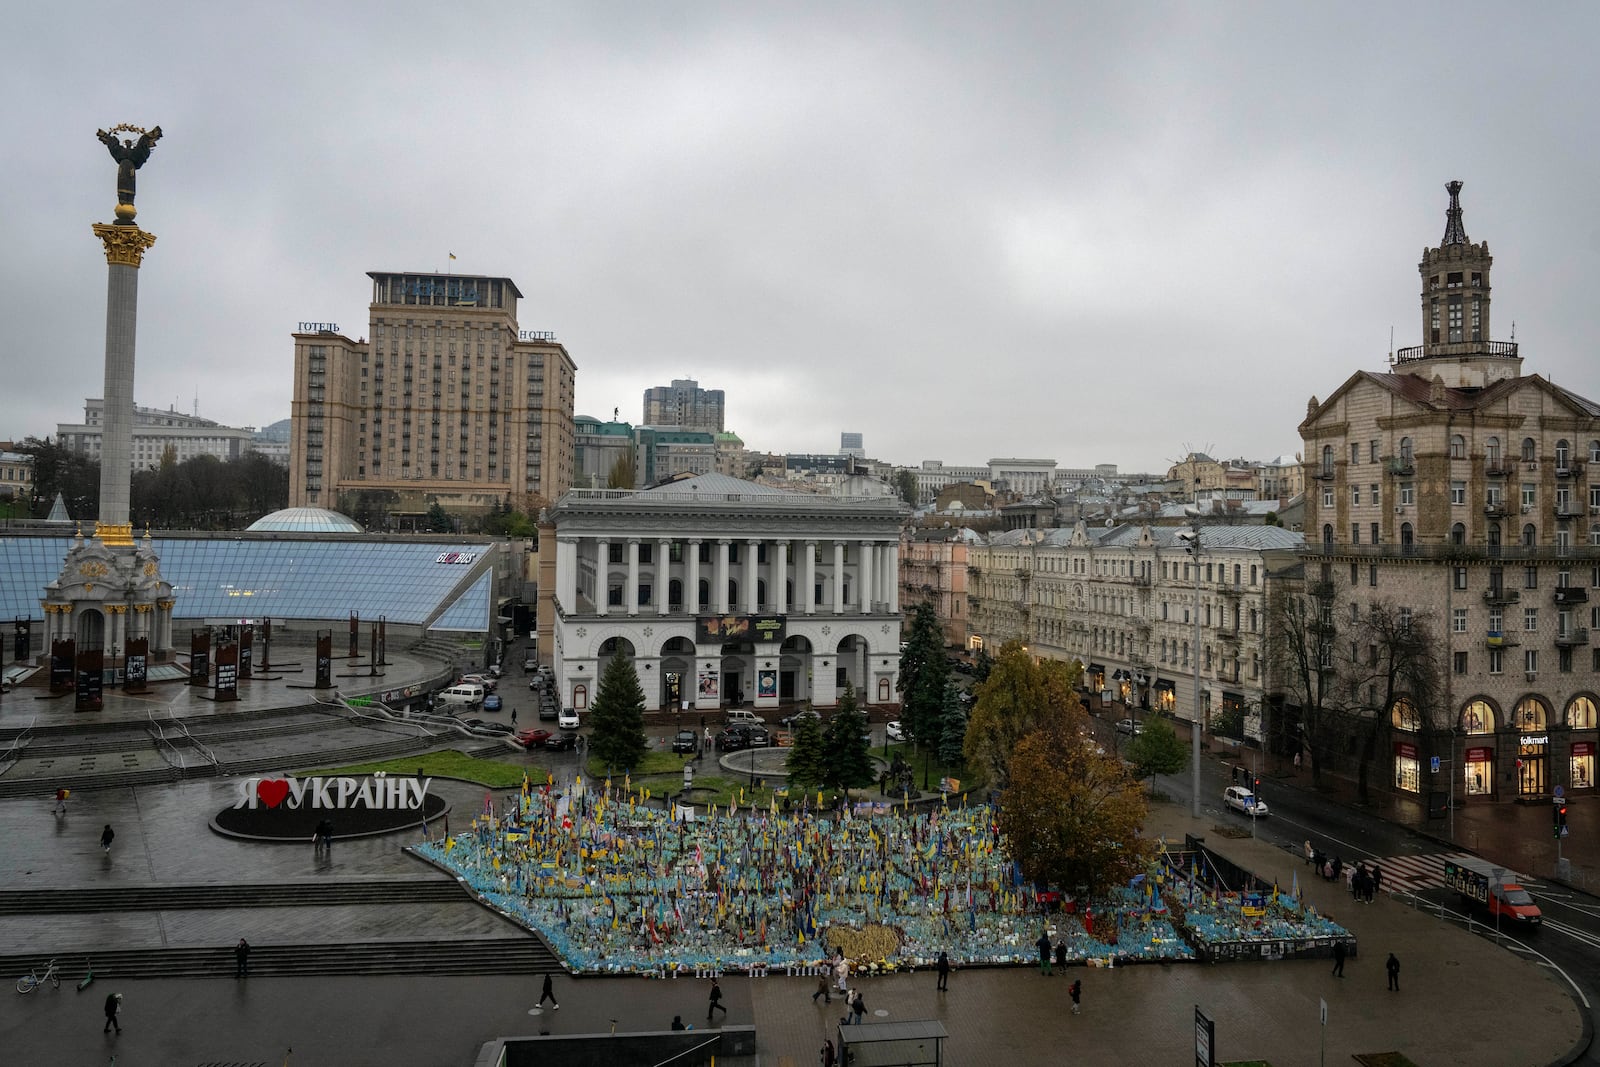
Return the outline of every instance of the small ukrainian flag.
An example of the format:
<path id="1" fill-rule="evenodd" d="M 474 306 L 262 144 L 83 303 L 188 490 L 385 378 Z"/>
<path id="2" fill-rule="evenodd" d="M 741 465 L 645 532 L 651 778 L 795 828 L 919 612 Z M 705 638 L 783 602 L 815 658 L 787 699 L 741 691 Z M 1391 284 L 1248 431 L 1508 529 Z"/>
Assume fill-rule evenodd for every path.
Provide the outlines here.
<path id="1" fill-rule="evenodd" d="M 451 251 L 448 255 L 449 259 L 453 261 L 457 259 L 457 256 Z"/>

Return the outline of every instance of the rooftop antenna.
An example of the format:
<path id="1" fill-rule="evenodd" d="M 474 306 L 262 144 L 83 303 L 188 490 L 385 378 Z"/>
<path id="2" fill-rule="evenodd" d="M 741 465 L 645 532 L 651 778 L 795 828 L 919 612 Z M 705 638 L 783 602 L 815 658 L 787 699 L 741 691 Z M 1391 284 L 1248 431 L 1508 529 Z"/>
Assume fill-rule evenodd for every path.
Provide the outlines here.
<path id="1" fill-rule="evenodd" d="M 1392 368 L 1395 364 L 1394 335 L 1394 326 L 1391 324 L 1388 363 Z"/>

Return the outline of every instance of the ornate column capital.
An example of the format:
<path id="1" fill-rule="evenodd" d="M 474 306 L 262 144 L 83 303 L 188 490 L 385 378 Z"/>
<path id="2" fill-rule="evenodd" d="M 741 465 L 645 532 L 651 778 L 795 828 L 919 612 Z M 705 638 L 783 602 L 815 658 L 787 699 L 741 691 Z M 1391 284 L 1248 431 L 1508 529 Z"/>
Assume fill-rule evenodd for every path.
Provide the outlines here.
<path id="1" fill-rule="evenodd" d="M 133 225 L 122 225 L 97 223 L 92 225 L 93 233 L 102 240 L 108 265 L 126 265 L 137 269 L 141 266 L 143 254 L 156 242 L 156 236 Z"/>

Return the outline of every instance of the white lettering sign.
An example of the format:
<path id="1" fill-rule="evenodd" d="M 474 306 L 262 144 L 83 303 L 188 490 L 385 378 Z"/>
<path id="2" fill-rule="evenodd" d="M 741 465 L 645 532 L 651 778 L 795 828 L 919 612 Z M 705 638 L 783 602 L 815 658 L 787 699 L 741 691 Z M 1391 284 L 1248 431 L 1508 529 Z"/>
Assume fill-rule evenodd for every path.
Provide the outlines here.
<path id="1" fill-rule="evenodd" d="M 475 561 L 477 553 L 467 552 L 445 552 L 439 554 L 434 561 L 438 564 L 446 564 L 469 565 Z"/>
<path id="2" fill-rule="evenodd" d="M 1548 735 L 1524 735 L 1520 737 L 1520 745 L 1544 745 L 1548 744 Z"/>
<path id="3" fill-rule="evenodd" d="M 384 777 L 341 777 L 331 778 L 319 777 L 286 779 L 252 778 L 242 781 L 234 808 L 296 810 L 301 808 L 335 810 L 364 808 L 374 810 L 417 810 L 422 809 L 432 778 Z"/>

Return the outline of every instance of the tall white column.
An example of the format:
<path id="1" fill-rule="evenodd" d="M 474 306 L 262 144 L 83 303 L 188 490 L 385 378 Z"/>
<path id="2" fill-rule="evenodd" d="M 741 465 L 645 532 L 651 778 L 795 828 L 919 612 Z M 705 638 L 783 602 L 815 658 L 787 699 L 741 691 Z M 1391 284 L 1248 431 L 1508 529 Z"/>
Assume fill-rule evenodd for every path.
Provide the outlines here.
<path id="1" fill-rule="evenodd" d="M 898 614 L 900 610 L 900 583 L 899 544 L 895 542 L 886 546 L 887 564 L 886 586 L 889 614 Z"/>
<path id="2" fill-rule="evenodd" d="M 803 588 L 800 602 L 803 606 L 804 613 L 810 615 L 815 613 L 816 607 L 815 587 L 817 540 L 809 539 L 803 542 L 804 557 L 802 570 Z"/>
<path id="3" fill-rule="evenodd" d="M 609 565 L 609 539 L 597 539 L 595 542 L 597 550 L 595 569 L 595 582 L 594 597 L 597 616 L 604 616 L 608 615 Z"/>
<path id="4" fill-rule="evenodd" d="M 831 612 L 838 614 L 843 613 L 845 609 L 843 600 L 844 594 L 845 543 L 841 541 L 833 541 L 833 582 Z"/>
<path id="5" fill-rule="evenodd" d="M 728 581 L 729 577 L 729 539 L 719 539 L 717 543 L 717 552 L 714 575 L 714 587 L 712 591 L 712 603 L 717 614 L 724 615 L 729 613 Z"/>
<path id="6" fill-rule="evenodd" d="M 696 615 L 700 609 L 698 590 L 700 579 L 700 555 L 701 539 L 690 538 L 686 547 L 687 576 L 684 598 L 685 610 L 691 616 Z"/>
<path id="7" fill-rule="evenodd" d="M 656 613 L 661 616 L 669 612 L 669 598 L 671 578 L 670 555 L 671 541 L 658 538 L 654 585 Z"/>
<path id="8" fill-rule="evenodd" d="M 754 615 L 760 610 L 759 601 L 758 551 L 760 544 L 759 539 L 749 539 L 746 544 L 745 574 L 744 581 L 744 610 L 746 614 Z"/>
<path id="9" fill-rule="evenodd" d="M 771 598 L 775 614 L 786 614 L 789 608 L 787 595 L 788 551 L 789 545 L 787 541 L 778 541 L 773 544 L 772 564 L 769 568 L 769 583 L 776 583 Z"/>
<path id="10" fill-rule="evenodd" d="M 627 542 L 627 586 L 624 599 L 628 616 L 637 616 L 639 608 L 639 538 L 629 538 Z"/>
<path id="11" fill-rule="evenodd" d="M 874 583 L 875 577 L 873 565 L 874 561 L 874 544 L 863 540 L 859 546 L 858 583 L 858 591 L 859 609 L 861 613 L 869 613 L 873 610 L 872 605 L 875 589 Z"/>
<path id="12" fill-rule="evenodd" d="M 578 544 L 573 538 L 561 538 L 557 540 L 556 563 L 557 601 L 566 613 L 575 613 L 577 608 L 578 554 Z"/>

